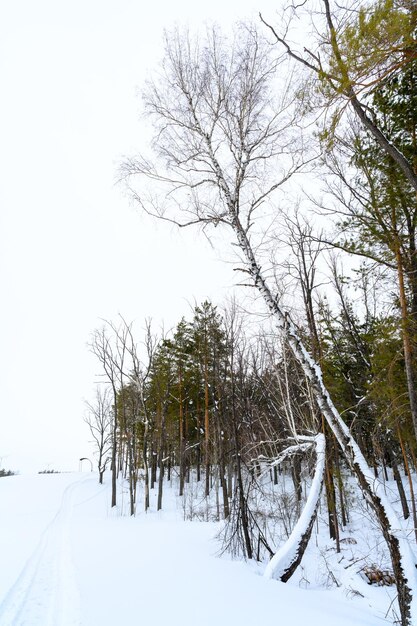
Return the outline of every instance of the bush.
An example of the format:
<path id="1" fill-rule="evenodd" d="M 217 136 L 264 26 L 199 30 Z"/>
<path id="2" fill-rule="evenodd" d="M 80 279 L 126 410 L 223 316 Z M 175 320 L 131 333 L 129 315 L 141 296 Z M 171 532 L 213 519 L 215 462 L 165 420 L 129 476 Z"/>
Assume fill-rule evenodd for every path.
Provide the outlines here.
<path id="1" fill-rule="evenodd" d="M 17 473 L 11 470 L 0 469 L 0 477 L 5 477 L 9 476 L 14 475 Z"/>

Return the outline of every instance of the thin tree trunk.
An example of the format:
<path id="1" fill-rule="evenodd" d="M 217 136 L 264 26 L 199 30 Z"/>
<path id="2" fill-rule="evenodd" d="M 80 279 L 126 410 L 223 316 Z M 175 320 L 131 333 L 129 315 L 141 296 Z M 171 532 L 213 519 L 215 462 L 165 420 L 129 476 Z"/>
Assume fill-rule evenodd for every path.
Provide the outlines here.
<path id="1" fill-rule="evenodd" d="M 159 467 L 158 488 L 157 511 L 161 510 L 162 508 L 163 484 L 165 469 L 164 455 L 166 451 L 166 416 L 168 395 L 169 389 L 163 403 L 161 414 L 159 447 L 158 462 Z"/>
<path id="2" fill-rule="evenodd" d="M 199 443 L 196 448 L 196 476 L 197 482 L 201 482 L 201 454 L 200 443 Z"/>
<path id="3" fill-rule="evenodd" d="M 393 451 L 390 455 L 393 472 L 394 479 L 397 485 L 399 495 L 403 513 L 404 519 L 408 519 L 410 513 L 406 497 L 405 492 L 400 473 L 394 452 Z"/>
<path id="4" fill-rule="evenodd" d="M 233 492 L 233 465 L 231 460 L 227 465 L 227 488 L 229 496 L 230 497 L 232 496 Z"/>
<path id="5" fill-rule="evenodd" d="M 239 515 L 243 534 L 244 546 L 248 559 L 252 559 L 253 555 L 253 549 L 250 536 L 247 500 L 245 496 L 242 474 L 240 447 L 240 441 L 237 422 L 236 409 L 234 363 L 233 352 L 231 358 L 231 365 L 230 369 L 231 375 L 231 391 L 232 417 L 236 467 L 236 477 L 235 477 L 239 500 Z"/>
<path id="6" fill-rule="evenodd" d="M 328 511 L 329 529 L 330 538 L 336 541 L 336 552 L 340 553 L 340 541 L 336 505 L 336 496 L 333 478 L 333 460 L 331 455 L 327 454 L 325 464 L 325 475 L 326 497 Z"/>
<path id="7" fill-rule="evenodd" d="M 149 480 L 149 475 L 148 452 L 148 422 L 146 419 L 145 425 L 143 441 L 143 451 L 144 473 L 144 504 L 145 512 L 147 511 L 150 505 Z"/>
<path id="8" fill-rule="evenodd" d="M 407 382 L 408 394 L 411 414 L 414 431 L 417 440 L 417 393 L 414 366 L 414 359 L 412 345 L 409 328 L 410 324 L 405 286 L 403 264 L 402 257 L 397 245 L 396 255 L 401 313 L 402 325 L 402 332 L 404 351 L 404 358 Z"/>
<path id="9" fill-rule="evenodd" d="M 411 503 L 413 516 L 414 534 L 417 542 L 417 514 L 415 497 L 413 483 L 409 465 L 407 456 L 404 444 L 401 433 L 400 429 L 398 426 L 397 431 L 402 453 L 404 463 L 404 467 L 408 478 L 410 493 Z"/>
<path id="10" fill-rule="evenodd" d="M 228 518 L 230 514 L 228 494 L 226 477 L 225 476 L 225 467 L 223 455 L 223 450 L 221 450 L 222 457 L 219 464 L 220 477 L 222 490 L 223 503 L 223 507 L 224 519 Z"/>
<path id="11" fill-rule="evenodd" d="M 239 498 L 239 508 L 242 528 L 247 556 L 248 559 L 252 559 L 253 555 L 253 550 L 250 537 L 247 501 L 245 495 L 242 475 L 241 460 L 240 453 L 237 451 L 237 478 Z M 237 443 L 237 437 L 235 437 L 235 443 Z"/>
<path id="12" fill-rule="evenodd" d="M 301 469 L 301 460 L 298 454 L 295 454 L 292 460 L 291 473 L 293 482 L 296 495 L 297 507 L 297 516 L 299 516 L 300 510 L 300 505 L 302 498 L 302 492 Z"/>
<path id="13" fill-rule="evenodd" d="M 201 482 L 201 433 L 200 410 L 199 399 L 197 395 L 196 409 L 197 435 L 198 440 L 198 444 L 196 447 L 196 464 L 197 482 Z"/>
<path id="14" fill-rule="evenodd" d="M 179 372 L 179 496 L 183 496 L 184 491 L 185 471 L 185 462 L 184 455 L 185 449 L 184 426 L 183 404 L 182 393 L 182 372 L 180 367 Z"/>
<path id="15" fill-rule="evenodd" d="M 111 461 L 112 477 L 111 483 L 112 487 L 111 507 L 115 507 L 117 503 L 117 393 L 115 388 L 113 386 L 114 405 L 115 409 L 114 410 L 113 435 L 112 444 L 112 463 Z"/>
<path id="16" fill-rule="evenodd" d="M 210 438 L 209 427 L 209 399 L 208 376 L 207 356 L 205 354 L 204 367 L 204 373 L 205 393 L 204 402 L 205 400 L 204 409 L 204 420 L 205 442 L 205 496 L 208 497 L 210 492 L 210 468 L 209 445 Z"/>
<path id="17" fill-rule="evenodd" d="M 154 490 L 157 477 L 157 455 L 155 451 L 155 443 L 153 439 L 151 441 L 151 461 L 150 466 L 151 464 L 150 488 Z"/>
<path id="18" fill-rule="evenodd" d="M 158 511 L 162 509 L 163 486 L 164 474 L 164 470 L 165 468 L 163 458 L 163 453 L 162 448 L 160 452 L 159 467 L 158 488 L 157 509 Z"/>
<path id="19" fill-rule="evenodd" d="M 171 480 L 171 451 L 169 451 L 168 455 L 167 472 L 167 480 L 170 484 Z"/>
<path id="20" fill-rule="evenodd" d="M 334 448 L 335 460 L 335 464 L 337 483 L 339 498 L 340 509 L 342 525 L 344 528 L 348 524 L 349 518 L 345 502 L 344 488 L 343 483 L 340 462 L 339 452 L 337 447 L 335 444 Z"/>
<path id="21" fill-rule="evenodd" d="M 130 515 L 133 516 L 135 515 L 135 488 L 136 478 L 134 458 L 133 453 L 132 444 L 128 439 L 127 443 L 128 447 L 128 452 L 127 456 L 129 461 L 129 487 L 130 509 Z"/>

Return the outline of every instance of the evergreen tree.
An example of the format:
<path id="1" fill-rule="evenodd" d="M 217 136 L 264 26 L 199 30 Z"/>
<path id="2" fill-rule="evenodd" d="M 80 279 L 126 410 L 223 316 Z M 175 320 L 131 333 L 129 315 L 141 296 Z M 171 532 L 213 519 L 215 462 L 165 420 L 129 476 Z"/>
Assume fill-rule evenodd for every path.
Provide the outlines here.
<path id="1" fill-rule="evenodd" d="M 218 426 L 218 418 L 220 411 L 219 383 L 224 367 L 224 358 L 226 353 L 225 344 L 225 335 L 222 326 L 222 320 L 215 306 L 206 300 L 200 307 L 196 307 L 194 312 L 193 327 L 194 358 L 199 370 L 202 385 L 203 397 L 201 398 L 202 418 L 201 422 L 198 426 L 200 431 L 204 433 L 205 479 L 205 495 L 209 496 L 210 486 L 210 464 L 213 458 L 213 450 L 212 445 L 216 432 L 216 420 Z"/>

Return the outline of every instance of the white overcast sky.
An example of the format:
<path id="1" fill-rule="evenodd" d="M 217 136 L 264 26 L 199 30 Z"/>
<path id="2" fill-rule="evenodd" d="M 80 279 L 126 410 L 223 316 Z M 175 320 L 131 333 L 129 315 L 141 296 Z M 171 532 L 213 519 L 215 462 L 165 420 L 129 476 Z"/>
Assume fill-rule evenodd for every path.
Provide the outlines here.
<path id="1" fill-rule="evenodd" d="M 136 320 L 138 332 L 147 316 L 168 328 L 190 312 L 190 303 L 209 297 L 219 304 L 232 292 L 235 275 L 219 254 L 189 231 L 179 235 L 163 224 L 155 224 L 134 211 L 114 183 L 116 166 L 122 155 L 135 153 L 146 140 L 146 130 L 138 118 L 140 85 L 161 55 L 162 30 L 176 23 L 187 22 L 194 27 L 210 19 L 225 25 L 261 12 L 273 18 L 277 2 L 258 0 L 196 2 L 187 0 L 148 2 L 121 0 L 16 0 L 2 3 L 0 14 L 0 243 L 2 294 L 0 334 L 0 467 L 24 472 L 45 469 L 77 469 L 80 456 L 90 456 L 89 434 L 83 422 L 83 399 L 92 399 L 99 366 L 85 348 L 91 331 L 100 325 L 100 318 L 115 319 L 119 311 L 129 320 Z"/>

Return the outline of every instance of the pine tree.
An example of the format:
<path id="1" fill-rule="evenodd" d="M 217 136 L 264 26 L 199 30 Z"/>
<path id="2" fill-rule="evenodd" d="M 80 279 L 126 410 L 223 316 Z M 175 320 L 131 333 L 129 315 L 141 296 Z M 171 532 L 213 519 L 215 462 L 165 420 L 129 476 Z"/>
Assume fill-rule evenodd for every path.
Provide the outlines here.
<path id="1" fill-rule="evenodd" d="M 225 355 L 225 337 L 221 318 L 216 309 L 210 302 L 206 301 L 200 306 L 195 308 L 193 324 L 194 357 L 199 368 L 203 389 L 202 408 L 203 419 L 200 427 L 204 434 L 205 478 L 205 495 L 208 496 L 210 491 L 210 464 L 214 458 L 212 446 L 216 430 L 214 421 L 218 417 L 220 399 L 218 394 L 219 388 L 219 380 L 224 366 L 222 361 Z"/>

